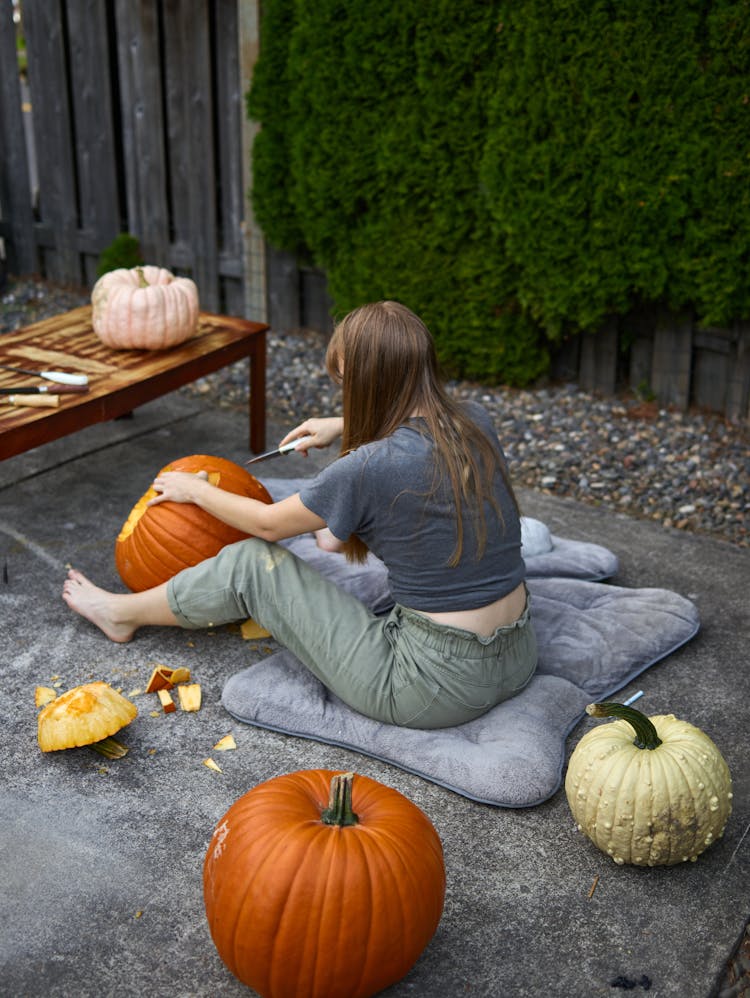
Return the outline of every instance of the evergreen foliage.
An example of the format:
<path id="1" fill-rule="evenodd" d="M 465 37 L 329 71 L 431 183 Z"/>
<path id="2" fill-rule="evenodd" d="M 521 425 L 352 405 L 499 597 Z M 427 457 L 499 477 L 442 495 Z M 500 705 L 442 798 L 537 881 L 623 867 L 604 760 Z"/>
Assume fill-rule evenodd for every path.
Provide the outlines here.
<path id="1" fill-rule="evenodd" d="M 141 251 L 140 244 L 137 238 L 126 232 L 122 232 L 103 250 L 98 259 L 97 266 L 97 278 L 115 269 L 124 268 L 129 269 L 145 264 Z"/>
<path id="2" fill-rule="evenodd" d="M 571 330 L 595 330 L 605 317 L 647 301 L 694 308 L 705 321 L 721 323 L 750 315 L 750 189 L 750 0 L 626 0 L 618 5 L 608 0 L 404 0 L 265 0 L 259 61 L 248 103 L 249 114 L 263 124 L 254 147 L 254 209 L 269 242 L 325 269 L 338 312 L 378 298 L 395 298 L 417 311 L 433 331 L 441 360 L 451 374 L 525 385 L 546 369 L 548 344 Z"/>

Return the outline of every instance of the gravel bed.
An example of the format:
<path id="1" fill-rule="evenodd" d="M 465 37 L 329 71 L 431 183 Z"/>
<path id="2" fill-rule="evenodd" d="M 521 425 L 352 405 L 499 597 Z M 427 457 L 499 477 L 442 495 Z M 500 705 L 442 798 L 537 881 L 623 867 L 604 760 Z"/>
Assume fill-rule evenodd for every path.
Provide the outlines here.
<path id="1" fill-rule="evenodd" d="M 711 535 L 744 547 L 750 546 L 750 434 L 748 426 L 732 425 L 719 416 L 694 411 L 679 413 L 627 394 L 605 399 L 580 391 L 574 384 L 552 385 L 526 390 L 490 387 L 466 381 L 449 383 L 452 391 L 461 399 L 477 399 L 491 411 L 506 451 L 514 481 L 519 486 L 657 521 L 668 527 Z M 269 334 L 267 367 L 269 419 L 291 427 L 308 416 L 337 412 L 341 396 L 324 371 L 325 335 L 303 330 L 282 336 Z M 88 302 L 88 292 L 37 280 L 11 280 L 0 296 L 0 334 Z M 245 363 L 236 364 L 183 389 L 187 394 L 199 394 L 221 406 L 233 408 L 246 406 L 247 382 Z"/>

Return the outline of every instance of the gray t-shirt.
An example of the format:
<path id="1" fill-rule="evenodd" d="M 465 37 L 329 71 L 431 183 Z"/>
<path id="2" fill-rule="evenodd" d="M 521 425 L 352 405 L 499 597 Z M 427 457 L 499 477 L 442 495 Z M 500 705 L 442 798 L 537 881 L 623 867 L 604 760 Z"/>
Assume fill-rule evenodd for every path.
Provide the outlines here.
<path id="1" fill-rule="evenodd" d="M 490 503 L 485 503 L 486 544 L 483 556 L 478 559 L 471 512 L 464 515 L 463 553 L 459 565 L 450 568 L 447 564 L 456 546 L 456 512 L 449 480 L 444 482 L 432 496 L 434 472 L 433 446 L 431 438 L 419 431 L 423 421 L 416 419 L 400 427 L 388 438 L 368 443 L 334 461 L 300 491 L 304 506 L 322 518 L 336 537 L 344 541 L 355 533 L 387 567 L 390 590 L 395 601 L 409 608 L 437 612 L 471 609 L 489 604 L 513 591 L 524 578 L 519 519 L 500 472 L 495 473 L 494 490 L 504 519 L 502 523 Z M 488 436 L 497 439 L 487 412 L 476 403 L 466 403 L 469 414 Z"/>

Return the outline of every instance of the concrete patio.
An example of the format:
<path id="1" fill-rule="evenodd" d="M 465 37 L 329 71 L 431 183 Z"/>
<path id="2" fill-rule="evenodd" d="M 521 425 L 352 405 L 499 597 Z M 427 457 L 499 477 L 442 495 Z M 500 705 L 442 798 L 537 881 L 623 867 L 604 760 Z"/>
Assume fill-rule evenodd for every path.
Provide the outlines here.
<path id="1" fill-rule="evenodd" d="M 748 763 L 749 551 L 539 493 L 521 492 L 522 511 L 544 521 L 556 535 L 604 544 L 621 559 L 616 585 L 673 589 L 697 603 L 703 624 L 698 636 L 622 690 L 623 699 L 642 688 L 640 707 L 647 713 L 673 713 L 703 729 L 720 746 L 734 778 L 734 811 L 723 838 L 694 862 L 671 868 L 645 869 L 615 865 L 576 831 L 562 790 L 538 808 L 507 810 L 477 804 L 408 773 L 350 751 L 240 725 L 219 704 L 225 678 L 265 655 L 271 641 L 248 642 L 228 627 L 212 632 L 142 631 L 130 645 L 114 645 L 66 607 L 59 596 L 68 563 L 108 588 L 120 588 L 113 560 L 113 543 L 125 517 L 159 468 L 175 457 L 199 452 L 246 460 L 246 416 L 177 393 L 137 410 L 133 418 L 103 425 L 0 463 L 0 613 L 0 694 L 6 717 L 2 730 L 0 802 L 0 994 L 13 998 L 128 998 L 213 998 L 251 993 L 226 970 L 212 943 L 203 911 L 201 875 L 205 851 L 215 825 L 232 803 L 254 785 L 282 773 L 309 768 L 353 769 L 398 789 L 429 814 L 443 842 L 448 880 L 445 910 L 437 933 L 409 976 L 385 992 L 390 998 L 454 996 L 604 998 L 625 989 L 659 998 L 707 998 L 715 992 L 750 915 L 750 767 Z M 134 695 L 140 714 L 121 736 L 130 753 L 110 762 L 86 748 L 43 755 L 37 746 L 34 687 L 61 681 L 61 690 L 98 678 L 128 691 L 145 686 L 153 661 L 190 668 L 204 690 L 201 712 L 151 716 L 152 698 Z M 258 477 L 298 476 L 330 459 L 286 457 L 252 469 Z M 232 731 L 238 750 L 215 756 L 223 771 L 217 774 L 202 764 L 219 738 Z M 582 721 L 569 738 L 569 752 L 592 722 Z M 286 428 L 270 425 L 269 446 Z"/>

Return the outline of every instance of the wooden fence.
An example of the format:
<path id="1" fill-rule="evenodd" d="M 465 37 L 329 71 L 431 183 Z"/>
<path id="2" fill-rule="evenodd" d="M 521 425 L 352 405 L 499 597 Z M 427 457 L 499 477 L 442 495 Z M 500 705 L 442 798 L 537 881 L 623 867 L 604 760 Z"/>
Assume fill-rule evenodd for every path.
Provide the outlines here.
<path id="1" fill-rule="evenodd" d="M 137 236 L 145 259 L 196 280 L 203 308 L 262 319 L 265 315 L 265 247 L 253 221 L 248 197 L 252 132 L 243 105 L 257 51 L 258 2 L 231 0 L 23 0 L 22 11 L 27 60 L 28 109 L 16 65 L 16 38 L 12 0 L 0 0 L 0 227 L 8 271 L 15 274 L 38 273 L 56 282 L 88 286 L 95 280 L 98 256 L 121 231 Z M 23 137 L 29 114 L 34 128 L 28 149 Z M 31 190 L 31 176 L 38 177 L 38 191 Z"/>
<path id="2" fill-rule="evenodd" d="M 0 0 L 0 229 L 8 271 L 17 274 L 37 273 L 60 283 L 89 286 L 94 282 L 98 257 L 120 231 L 138 236 L 145 259 L 196 279 L 204 309 L 269 321 L 278 333 L 303 327 L 329 331 L 332 322 L 324 273 L 298 267 L 291 256 L 268 249 L 254 221 L 249 198 L 252 179 L 251 149 L 255 128 L 246 117 L 244 103 L 258 49 L 259 0 L 22 0 L 28 70 L 25 94 L 18 74 L 12 0 Z M 750 420 L 750 322 L 739 322 L 727 329 L 702 329 L 689 317 L 654 310 L 610 320 L 594 335 L 577 336 L 555 352 L 552 376 L 577 381 L 583 388 L 609 395 L 626 386 L 681 409 L 695 404 L 740 422 Z M 28 149 L 24 136 L 29 119 L 33 126 Z"/>
<path id="3" fill-rule="evenodd" d="M 702 327 L 689 312 L 676 313 L 654 307 L 610 319 L 594 334 L 573 337 L 556 351 L 552 366 L 553 378 L 576 381 L 582 389 L 608 395 L 628 389 L 649 400 L 683 411 L 691 406 L 721 414 L 734 423 L 750 422 L 750 321 L 738 321 L 728 328 Z"/>

